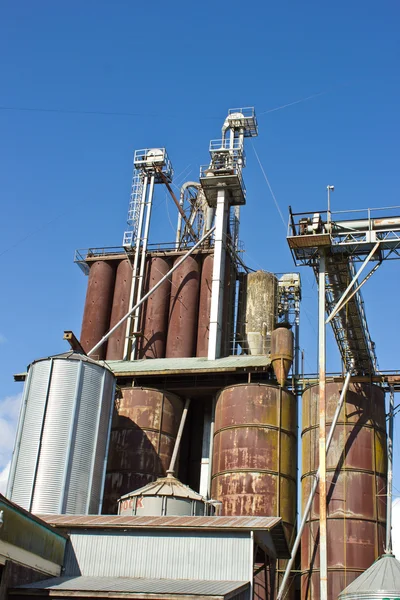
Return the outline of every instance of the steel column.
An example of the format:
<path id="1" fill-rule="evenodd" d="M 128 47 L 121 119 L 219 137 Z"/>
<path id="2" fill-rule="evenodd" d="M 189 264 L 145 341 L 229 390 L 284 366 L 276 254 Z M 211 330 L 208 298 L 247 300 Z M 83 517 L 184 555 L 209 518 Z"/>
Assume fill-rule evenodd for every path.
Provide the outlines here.
<path id="1" fill-rule="evenodd" d="M 129 309 L 135 303 L 135 299 L 138 267 L 139 265 L 139 257 L 142 235 L 143 222 L 145 209 L 147 191 L 148 181 L 148 177 L 147 174 L 144 178 L 139 217 L 133 266 L 132 275 L 132 283 L 130 292 Z M 125 344 L 124 347 L 124 358 L 126 361 L 129 357 L 130 349 L 130 338 L 132 323 L 132 319 L 129 319 L 127 324 Z"/>
<path id="2" fill-rule="evenodd" d="M 136 302 L 140 301 L 142 293 L 146 261 L 150 224 L 153 200 L 155 177 L 153 174 L 150 180 L 150 185 L 148 197 L 146 205 L 146 217 L 143 238 L 141 249 L 141 259 L 137 290 Z M 134 314 L 133 321 L 133 330 L 131 333 L 135 334 L 132 341 L 131 360 L 136 359 L 137 339 L 135 333 L 139 331 L 140 319 L 140 306 L 138 306 Z"/>
<path id="3" fill-rule="evenodd" d="M 319 319 L 319 332 L 318 351 L 319 373 L 319 468 L 320 475 L 319 488 L 319 513 L 320 517 L 319 528 L 320 580 L 320 600 L 328 600 L 327 587 L 327 517 L 326 494 L 326 382 L 326 334 L 325 315 L 326 311 L 325 306 L 326 282 L 326 260 L 325 251 L 322 250 L 319 261 L 319 269 L 318 280 L 319 286 L 319 305 L 318 309 Z"/>
<path id="4" fill-rule="evenodd" d="M 386 536 L 385 553 L 390 554 L 392 553 L 392 491 L 393 465 L 393 435 L 394 403 L 394 391 L 392 386 L 390 389 L 389 412 L 388 442 L 387 452 L 388 457 L 387 485 L 387 499 L 386 522 Z"/>
<path id="5" fill-rule="evenodd" d="M 226 252 L 225 245 L 228 215 L 228 204 L 225 189 L 219 189 L 217 193 L 217 203 L 215 221 L 214 252 L 212 283 L 209 338 L 208 349 L 208 360 L 214 360 L 220 357 L 222 320 L 224 286 L 223 288 L 225 265 L 225 258 Z"/>

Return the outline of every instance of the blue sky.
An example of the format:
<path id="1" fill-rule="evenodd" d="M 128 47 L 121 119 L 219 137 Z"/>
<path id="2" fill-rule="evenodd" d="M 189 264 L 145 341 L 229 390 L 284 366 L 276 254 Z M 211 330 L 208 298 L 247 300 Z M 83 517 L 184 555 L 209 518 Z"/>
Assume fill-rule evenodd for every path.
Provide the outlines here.
<path id="1" fill-rule="evenodd" d="M 337 210 L 400 204 L 398 181 L 400 120 L 397 101 L 400 94 L 398 26 L 400 7 L 397 1 L 369 2 L 228 2 L 169 2 L 93 1 L 61 3 L 25 0 L 2 3 L 0 25 L 0 191 L 3 217 L 0 224 L 0 265 L 3 283 L 0 298 L 0 422 L 14 429 L 16 397 L 22 389 L 11 378 L 36 358 L 65 350 L 62 334 L 65 328 L 79 333 L 87 281 L 72 260 L 76 248 L 120 245 L 124 230 L 131 182 L 133 149 L 166 145 L 178 177 L 197 179 L 199 165 L 208 161 L 208 140 L 220 137 L 220 127 L 229 107 L 255 105 L 259 120 L 259 138 L 253 142 L 286 220 L 289 203 L 295 211 L 320 209 L 326 206 L 326 184 L 335 184 L 332 206 Z M 294 270 L 285 239 L 285 230 L 249 143 L 245 176 L 249 204 L 242 212 L 241 233 L 249 266 L 278 272 Z M 399 368 L 397 312 L 400 262 L 383 265 L 364 288 L 369 325 L 382 369 Z M 316 289 L 311 273 L 303 269 L 302 347 L 306 350 L 306 372 L 316 370 Z M 152 239 L 172 240 L 176 211 L 163 190 L 158 188 L 153 221 Z M 337 350 L 329 337 L 328 369 L 338 369 Z M 9 444 L 3 441 L 0 469 L 6 465 Z M 270 112 L 271 110 L 311 96 L 308 100 Z M 400 490 L 400 469 L 397 465 L 395 484 Z"/>

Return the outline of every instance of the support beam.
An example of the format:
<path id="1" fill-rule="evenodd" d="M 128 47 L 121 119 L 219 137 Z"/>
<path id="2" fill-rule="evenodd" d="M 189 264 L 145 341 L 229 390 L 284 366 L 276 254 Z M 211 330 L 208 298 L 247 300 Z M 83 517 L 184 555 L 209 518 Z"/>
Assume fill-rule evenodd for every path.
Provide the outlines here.
<path id="1" fill-rule="evenodd" d="M 327 585 L 327 517 L 326 494 L 326 387 L 326 332 L 325 317 L 326 271 L 326 258 L 325 251 L 322 251 L 320 256 L 319 265 L 319 311 L 319 340 L 318 351 L 319 373 L 319 467 L 320 474 L 319 489 L 319 545 L 320 567 L 320 600 L 328 600 Z"/>
<path id="2" fill-rule="evenodd" d="M 225 188 L 220 188 L 217 193 L 217 203 L 215 221 L 214 254 L 211 297 L 210 323 L 208 351 L 208 360 L 214 360 L 220 357 L 223 303 L 225 262 L 226 253 L 225 246 L 228 217 L 228 203 Z"/>
<path id="3" fill-rule="evenodd" d="M 332 320 L 337 313 L 345 304 L 350 298 L 347 297 L 354 284 L 358 279 L 358 278 L 369 262 L 377 250 L 380 244 L 379 240 L 375 245 L 362 264 L 360 268 L 353 278 L 351 282 L 343 293 L 341 297 L 332 311 L 327 320 L 326 323 L 327 324 Z"/>
<path id="4" fill-rule="evenodd" d="M 387 447 L 388 468 L 387 475 L 387 500 L 386 523 L 386 533 L 385 554 L 392 554 L 392 489 L 393 467 L 393 430 L 394 408 L 394 392 L 393 387 L 390 388 L 389 413 L 389 419 Z"/>
<path id="5" fill-rule="evenodd" d="M 215 231 L 215 225 L 178 261 L 174 265 L 166 275 L 160 279 L 160 281 L 150 290 L 146 293 L 136 305 L 131 308 L 125 316 L 121 318 L 119 322 L 110 329 L 103 337 L 87 354 L 89 356 L 95 352 L 118 328 L 123 323 L 124 323 L 147 298 L 167 280 L 172 274 L 192 253 L 196 251 L 199 246 Z"/>
<path id="6" fill-rule="evenodd" d="M 283 579 L 277 596 L 277 600 L 283 600 L 285 591 L 292 568 L 300 545 L 301 539 L 312 505 L 318 485 L 320 472 L 318 468 L 305 508 L 303 515 L 291 553 L 291 557 L 286 567 Z M 333 436 L 334 432 L 347 392 L 350 383 L 351 375 L 351 371 L 349 371 L 346 376 L 343 387 L 330 428 L 326 444 L 326 453 L 327 455 Z"/>

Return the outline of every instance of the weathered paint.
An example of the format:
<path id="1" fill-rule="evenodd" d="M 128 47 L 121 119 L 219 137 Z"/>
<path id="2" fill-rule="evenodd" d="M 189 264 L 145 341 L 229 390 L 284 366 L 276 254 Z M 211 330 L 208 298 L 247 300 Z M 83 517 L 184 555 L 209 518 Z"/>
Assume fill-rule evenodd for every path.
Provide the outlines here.
<path id="1" fill-rule="evenodd" d="M 138 342 L 139 350 L 139 358 L 148 358 L 152 359 L 165 357 L 165 353 L 168 323 L 168 316 L 171 288 L 171 280 L 166 280 L 149 298 L 144 304 L 141 322 L 143 331 L 143 337 L 139 338 Z M 170 263 L 167 259 L 160 257 L 153 257 L 149 259 L 148 272 L 144 294 L 152 288 L 167 274 L 171 267 Z"/>
<path id="2" fill-rule="evenodd" d="M 272 331 L 271 340 L 271 361 L 277 381 L 278 381 L 279 385 L 284 386 L 293 361 L 293 333 L 288 327 L 279 327 Z"/>
<path id="3" fill-rule="evenodd" d="M 292 542 L 292 535 L 296 518 L 297 418 L 296 399 L 292 394 L 279 387 L 262 384 L 245 384 L 228 387 L 220 392 L 216 405 L 212 485 L 212 497 L 222 501 L 222 515 L 274 515 L 282 517 L 284 528 L 288 542 Z M 278 561 L 278 582 L 287 562 Z M 292 597 L 295 587 L 291 585 L 288 599 Z M 261 584 L 259 591 L 263 589 Z"/>
<path id="4" fill-rule="evenodd" d="M 351 384 L 338 421 L 327 457 L 327 513 L 328 598 L 334 598 L 363 571 L 370 566 L 383 551 L 385 535 L 386 501 L 386 445 L 384 391 L 379 387 L 365 384 Z M 303 461 L 302 490 L 303 507 L 307 500 L 318 464 L 318 385 L 305 390 L 303 397 L 303 417 L 302 450 Z M 319 499 L 317 494 L 311 510 L 310 519 L 305 528 L 302 540 L 302 596 L 304 600 L 319 599 L 319 574 L 318 529 Z M 343 384 L 327 382 L 326 389 L 327 430 L 328 432 Z"/>
<path id="5" fill-rule="evenodd" d="M 149 388 L 122 388 L 121 395 L 116 404 L 112 426 L 103 503 L 103 514 L 115 514 L 118 508 L 116 503 L 120 497 L 143 486 L 161 476 L 165 476 L 172 454 L 175 440 L 183 407 L 181 399 L 173 394 Z"/>
<path id="6" fill-rule="evenodd" d="M 107 261 L 101 260 L 93 263 L 90 267 L 87 290 L 80 341 L 83 349 L 87 352 L 93 348 L 105 334 L 109 328 L 115 278 L 116 264 L 114 261 Z M 104 359 L 106 355 L 106 350 L 107 342 L 96 351 L 96 355 L 91 357 L 97 359 Z"/>
<path id="7" fill-rule="evenodd" d="M 190 255 L 174 272 L 172 278 L 167 341 L 166 350 L 166 358 L 173 358 L 194 357 L 196 350 L 197 320 L 198 313 L 199 293 L 200 267 L 199 258 Z M 176 262 L 181 259 L 177 257 Z"/>
<path id="8" fill-rule="evenodd" d="M 277 387 L 263 384 L 242 384 L 228 387 L 221 391 L 216 404 L 212 484 L 212 497 L 222 501 L 224 515 L 281 516 L 286 530 L 291 532 L 295 520 L 296 510 L 296 404 L 294 396 L 288 392 Z"/>
<path id="9" fill-rule="evenodd" d="M 129 302 L 132 279 L 132 265 L 128 258 L 119 262 L 117 267 L 110 322 L 110 329 L 129 311 Z M 126 323 L 124 323 L 108 338 L 107 347 L 106 360 L 121 360 L 124 355 L 124 347 L 126 332 Z"/>
<path id="10" fill-rule="evenodd" d="M 212 275 L 213 271 L 213 255 L 208 254 L 203 260 L 201 277 L 199 306 L 198 317 L 197 342 L 196 357 L 206 357 L 208 353 L 209 331 L 210 322 L 211 300 Z"/>
<path id="11" fill-rule="evenodd" d="M 247 274 L 243 283 L 243 289 L 241 294 L 242 300 L 242 305 L 240 308 L 244 341 L 245 348 L 249 354 L 268 354 L 270 351 L 270 341 L 272 332 L 275 327 L 277 307 L 277 279 L 275 275 L 271 273 L 263 271 L 257 271 L 252 273 Z"/>

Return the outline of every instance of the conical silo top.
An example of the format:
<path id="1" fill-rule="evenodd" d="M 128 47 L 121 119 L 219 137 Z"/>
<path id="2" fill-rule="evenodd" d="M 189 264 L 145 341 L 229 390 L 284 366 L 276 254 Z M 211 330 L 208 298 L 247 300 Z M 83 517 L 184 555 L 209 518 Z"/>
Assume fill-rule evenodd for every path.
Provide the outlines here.
<path id="1" fill-rule="evenodd" d="M 120 500 L 141 496 L 171 496 L 177 498 L 185 498 L 205 502 L 205 498 L 180 481 L 169 473 L 166 477 L 160 478 L 155 481 L 148 484 L 141 488 L 122 496 Z"/>
<path id="2" fill-rule="evenodd" d="M 400 597 L 400 562 L 391 554 L 384 554 L 368 569 L 363 573 L 340 593 L 339 600 L 363 600 L 392 599 Z"/>

